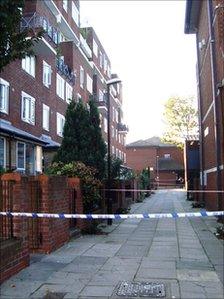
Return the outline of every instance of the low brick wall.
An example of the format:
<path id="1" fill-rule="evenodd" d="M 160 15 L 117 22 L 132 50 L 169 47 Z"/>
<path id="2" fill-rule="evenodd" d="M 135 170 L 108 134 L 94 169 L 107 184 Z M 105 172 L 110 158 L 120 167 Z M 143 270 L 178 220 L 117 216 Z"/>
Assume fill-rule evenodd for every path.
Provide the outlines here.
<path id="1" fill-rule="evenodd" d="M 4 240 L 1 240 L 0 261 L 0 283 L 1 283 L 10 277 L 29 265 L 30 257 L 29 257 L 28 234 L 28 219 L 24 217 L 13 217 L 12 228 L 12 238 L 4 239 L 7 232 L 2 230 L 1 237 Z M 1 182 L 12 182 L 12 189 L 9 193 L 6 188 L 0 190 L 1 194 L 2 206 L 2 210 L 7 209 L 8 208 L 3 206 L 4 202 L 9 199 L 5 198 L 10 196 L 10 200 L 12 200 L 12 210 L 16 212 L 27 211 L 27 196 L 28 192 L 27 187 L 27 177 L 21 177 L 19 174 L 13 173 L 11 174 L 5 174 L 1 176 Z M 5 219 L 2 217 L 2 222 Z"/>
<path id="2" fill-rule="evenodd" d="M 40 212 L 45 213 L 69 213 L 69 200 L 70 202 L 69 193 L 68 182 L 66 177 L 53 176 L 39 175 L 38 179 L 40 183 L 41 193 L 41 203 Z M 55 250 L 61 246 L 69 240 L 69 219 L 55 219 L 45 218 L 41 220 L 40 226 L 41 234 L 41 243 L 39 247 L 34 251 L 38 252 L 49 253 Z"/>

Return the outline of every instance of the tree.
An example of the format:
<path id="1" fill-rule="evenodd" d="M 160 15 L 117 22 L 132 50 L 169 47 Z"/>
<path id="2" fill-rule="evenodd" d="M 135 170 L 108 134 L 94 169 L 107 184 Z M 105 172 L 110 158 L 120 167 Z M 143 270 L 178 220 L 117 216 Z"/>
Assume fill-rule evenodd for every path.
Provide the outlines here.
<path id="1" fill-rule="evenodd" d="M 192 135 L 198 135 L 198 114 L 194 104 L 194 97 L 185 98 L 177 97 L 169 98 L 165 104 L 165 108 L 164 115 L 166 126 L 166 130 L 163 136 L 163 141 L 166 142 L 175 144 L 183 148 L 183 143 L 186 138 L 191 138 Z"/>
<path id="2" fill-rule="evenodd" d="M 31 38 L 26 39 L 29 35 L 29 29 L 20 30 L 20 24 L 22 16 L 21 10 L 24 6 L 24 0 L 0 0 L 0 53 L 0 73 L 6 65 L 15 60 L 24 58 L 27 55 L 33 55 L 32 47 L 35 41 L 36 43 L 41 37 L 44 31 L 40 31 L 36 34 L 32 34 Z"/>
<path id="3" fill-rule="evenodd" d="M 63 134 L 63 138 L 61 146 L 58 151 L 54 159 L 55 162 L 59 162 L 68 163 L 75 161 L 79 161 L 84 163 L 85 165 L 93 167 L 97 170 L 97 177 L 101 179 L 104 177 L 105 169 L 105 162 L 106 146 L 101 134 L 99 114 L 97 108 L 91 99 L 89 102 L 89 110 L 85 104 L 81 101 L 78 103 L 73 102 L 72 100 L 67 109 Z"/>
<path id="4" fill-rule="evenodd" d="M 103 139 L 101 130 L 100 125 L 100 121 L 98 109 L 95 104 L 92 98 L 89 102 L 90 112 L 90 132 L 89 134 L 91 146 L 91 152 L 89 158 L 88 165 L 93 167 L 97 169 L 98 171 L 98 176 L 101 180 L 104 176 L 105 172 L 105 162 L 106 164 L 105 157 L 107 151 L 104 139 Z"/>
<path id="5" fill-rule="evenodd" d="M 89 113 L 87 109 L 81 101 L 78 103 L 72 102 L 69 104 L 66 112 L 62 143 L 54 159 L 55 162 L 59 162 L 68 163 L 75 161 L 80 161 L 87 165 L 88 165 L 89 158 L 91 146 L 89 134 L 90 129 L 89 118 Z"/>

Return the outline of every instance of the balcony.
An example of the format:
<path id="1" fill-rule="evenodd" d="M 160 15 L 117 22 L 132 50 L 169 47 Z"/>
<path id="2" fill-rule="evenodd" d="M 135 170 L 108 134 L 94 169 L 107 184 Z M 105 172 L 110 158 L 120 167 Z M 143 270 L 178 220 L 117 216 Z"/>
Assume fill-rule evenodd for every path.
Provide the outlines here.
<path id="1" fill-rule="evenodd" d="M 65 76 L 72 85 L 76 84 L 75 83 L 75 81 L 76 77 L 74 72 L 70 69 L 68 65 L 64 63 L 63 59 L 57 58 L 56 61 L 56 67 L 60 74 Z"/>
<path id="2" fill-rule="evenodd" d="M 129 130 L 128 126 L 124 125 L 126 124 L 118 123 L 117 125 L 118 133 L 123 133 L 127 134 Z"/>
<path id="3" fill-rule="evenodd" d="M 89 60 L 90 59 L 92 58 L 92 52 L 86 41 L 80 33 L 80 46 L 83 51 Z"/>

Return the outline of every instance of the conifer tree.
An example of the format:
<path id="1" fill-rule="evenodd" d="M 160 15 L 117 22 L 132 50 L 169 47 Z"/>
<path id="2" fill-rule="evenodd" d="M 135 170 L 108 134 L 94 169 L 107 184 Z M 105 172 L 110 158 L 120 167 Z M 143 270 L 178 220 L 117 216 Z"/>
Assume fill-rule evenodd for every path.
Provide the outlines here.
<path id="1" fill-rule="evenodd" d="M 103 139 L 101 130 L 100 126 L 100 122 L 99 113 L 97 108 L 92 98 L 89 102 L 90 112 L 90 132 L 91 152 L 89 158 L 88 165 L 92 166 L 98 170 L 98 177 L 102 179 L 104 177 L 105 171 L 105 156 L 107 151 L 104 139 Z"/>
<path id="2" fill-rule="evenodd" d="M 89 155 L 91 146 L 89 133 L 90 129 L 89 116 L 89 112 L 82 102 L 76 103 L 73 100 L 68 106 L 66 113 L 65 119 L 65 123 L 63 133 L 63 138 L 61 146 L 58 151 L 54 159 L 55 163 L 60 161 L 64 163 L 69 163 L 73 161 L 80 161 L 87 165 L 88 165 Z"/>

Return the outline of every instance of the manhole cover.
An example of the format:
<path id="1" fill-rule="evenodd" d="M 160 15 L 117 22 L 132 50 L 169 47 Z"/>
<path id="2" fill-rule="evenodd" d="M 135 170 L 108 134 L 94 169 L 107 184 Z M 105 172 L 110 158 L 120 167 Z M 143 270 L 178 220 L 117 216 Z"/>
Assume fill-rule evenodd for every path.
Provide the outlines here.
<path id="1" fill-rule="evenodd" d="M 117 295 L 120 296 L 139 297 L 165 297 L 165 288 L 164 284 L 158 283 L 137 282 L 134 282 L 122 281 L 119 285 L 117 289 Z"/>

